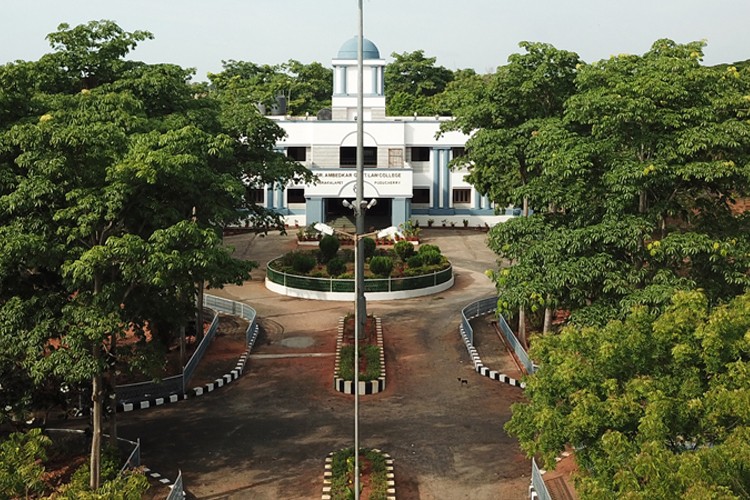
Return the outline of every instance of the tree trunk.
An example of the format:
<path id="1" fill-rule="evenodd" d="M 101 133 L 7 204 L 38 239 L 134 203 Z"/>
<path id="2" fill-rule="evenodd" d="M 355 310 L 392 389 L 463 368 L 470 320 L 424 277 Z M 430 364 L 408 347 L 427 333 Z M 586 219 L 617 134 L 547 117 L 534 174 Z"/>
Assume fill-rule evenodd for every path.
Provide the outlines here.
<path id="1" fill-rule="evenodd" d="M 525 310 L 523 306 L 519 307 L 518 320 L 518 339 L 522 346 L 526 349 L 528 349 L 528 345 L 526 336 L 525 314 Z"/>
<path id="2" fill-rule="evenodd" d="M 646 213 L 648 207 L 647 200 L 647 196 L 645 191 L 641 191 L 639 195 L 639 213 L 644 214 L 642 213 Z"/>
<path id="3" fill-rule="evenodd" d="M 526 349 L 528 349 L 527 336 L 526 331 L 525 310 L 522 305 L 519 309 L 518 338 L 522 346 Z M 524 197 L 523 202 L 522 217 L 529 217 L 529 208 L 528 197 Z"/>
<path id="4" fill-rule="evenodd" d="M 185 325 L 183 320 L 183 324 L 180 328 L 180 365 L 183 371 L 185 366 L 186 360 L 186 330 Z"/>
<path id="5" fill-rule="evenodd" d="M 546 308 L 545 306 L 544 316 L 543 333 L 546 334 L 551 330 L 552 320 L 552 311 L 551 307 L 547 306 Z M 549 297 L 546 299 L 549 300 Z"/>
<path id="6" fill-rule="evenodd" d="M 117 411 L 116 380 L 116 358 L 117 336 L 114 332 L 111 336 L 110 345 L 110 354 L 111 358 L 108 360 L 109 370 L 109 375 L 108 379 L 109 385 L 108 389 L 109 395 L 109 443 L 112 448 L 117 448 L 118 444 L 117 439 L 117 421 L 116 417 Z"/>
<path id="7" fill-rule="evenodd" d="M 204 283 L 203 279 L 197 282 L 196 307 L 196 322 L 195 329 L 196 339 L 196 343 L 200 342 L 203 337 L 204 330 L 203 325 L 204 320 L 203 307 Z"/>
<path id="8" fill-rule="evenodd" d="M 90 462 L 90 479 L 89 486 L 91 490 L 97 490 L 100 485 L 101 457 L 102 419 L 102 378 L 101 373 L 97 367 L 97 372 L 92 378 L 92 432 Z M 101 356 L 100 347 L 95 341 L 92 349 L 92 353 L 95 363 L 98 364 Z"/>

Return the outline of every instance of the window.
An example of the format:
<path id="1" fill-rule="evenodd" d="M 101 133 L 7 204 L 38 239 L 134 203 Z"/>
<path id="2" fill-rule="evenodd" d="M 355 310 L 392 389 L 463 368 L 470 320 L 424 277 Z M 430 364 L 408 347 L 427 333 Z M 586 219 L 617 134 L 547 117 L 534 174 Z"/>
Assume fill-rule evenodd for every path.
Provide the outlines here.
<path id="1" fill-rule="evenodd" d="M 340 147 L 340 166 L 356 166 L 356 147 Z M 377 166 L 377 147 L 363 147 L 363 166 Z"/>
<path id="2" fill-rule="evenodd" d="M 297 161 L 302 162 L 306 161 L 306 147 L 287 147 L 287 156 L 291 159 Z"/>
<path id="3" fill-rule="evenodd" d="M 430 188 L 413 188 L 412 204 L 430 204 Z"/>
<path id="4" fill-rule="evenodd" d="M 451 158 L 454 159 L 465 155 L 466 153 L 465 148 L 463 147 L 452 147 L 451 150 L 452 154 Z"/>
<path id="5" fill-rule="evenodd" d="M 425 162 L 430 160 L 430 153 L 431 149 L 428 147 L 411 147 L 411 161 L 416 162 Z"/>
<path id="6" fill-rule="evenodd" d="M 291 188 L 287 190 L 287 204 L 303 203 L 302 204 L 306 203 L 305 197 L 304 188 Z"/>
<path id="7" fill-rule="evenodd" d="M 453 189 L 453 204 L 465 204 L 470 203 L 471 195 L 471 189 L 466 189 L 460 188 L 462 189 Z"/>
<path id="8" fill-rule="evenodd" d="M 399 168 L 403 167 L 403 150 L 400 148 L 388 148 L 388 167 L 394 167 Z"/>
<path id="9" fill-rule="evenodd" d="M 250 202 L 256 204 L 263 204 L 265 199 L 264 189 L 260 188 L 248 188 L 248 197 Z"/>

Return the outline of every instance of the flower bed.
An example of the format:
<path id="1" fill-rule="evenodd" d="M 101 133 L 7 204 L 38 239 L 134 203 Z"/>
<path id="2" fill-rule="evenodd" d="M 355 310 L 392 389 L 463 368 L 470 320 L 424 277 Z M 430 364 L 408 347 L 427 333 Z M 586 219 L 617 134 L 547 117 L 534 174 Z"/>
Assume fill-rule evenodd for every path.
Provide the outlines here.
<path id="1" fill-rule="evenodd" d="M 364 338 L 359 340 L 360 361 L 359 388 L 359 394 L 375 394 L 385 390 L 385 362 L 383 344 L 382 326 L 379 318 L 371 316 L 367 318 Z M 334 373 L 334 386 L 337 391 L 349 394 L 354 394 L 354 376 L 353 315 L 349 315 L 339 320 Z M 351 325 L 348 330 L 346 324 Z"/>
<path id="2" fill-rule="evenodd" d="M 359 462 L 360 474 L 360 499 L 365 500 L 395 500 L 395 484 L 393 470 L 393 461 L 388 454 L 376 449 L 360 448 Z M 326 500 L 347 500 L 354 497 L 354 458 L 353 447 L 330 453 L 326 460 L 326 470 L 324 478 L 324 488 L 322 498 Z"/>

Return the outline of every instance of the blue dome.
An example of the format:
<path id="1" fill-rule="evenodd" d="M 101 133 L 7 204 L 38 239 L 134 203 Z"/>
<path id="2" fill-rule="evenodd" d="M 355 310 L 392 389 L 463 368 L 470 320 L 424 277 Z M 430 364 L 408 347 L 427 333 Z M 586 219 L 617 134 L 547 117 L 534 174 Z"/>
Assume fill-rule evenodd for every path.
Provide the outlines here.
<path id="1" fill-rule="evenodd" d="M 339 59 L 357 59 L 358 55 L 358 37 L 356 36 L 344 42 L 339 51 L 337 57 Z M 363 59 L 380 59 L 379 51 L 375 44 L 364 37 L 363 42 Z"/>

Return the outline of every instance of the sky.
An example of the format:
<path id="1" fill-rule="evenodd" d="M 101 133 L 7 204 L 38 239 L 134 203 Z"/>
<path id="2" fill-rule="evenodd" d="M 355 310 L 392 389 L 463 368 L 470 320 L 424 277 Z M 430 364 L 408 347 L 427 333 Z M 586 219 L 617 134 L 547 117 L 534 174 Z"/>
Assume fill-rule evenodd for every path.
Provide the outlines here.
<path id="1" fill-rule="evenodd" d="M 392 54 L 423 50 L 427 57 L 437 57 L 437 64 L 451 69 L 472 68 L 481 73 L 492 72 L 517 51 L 519 41 L 547 42 L 558 48 L 576 52 L 585 61 L 592 62 L 622 53 L 643 54 L 656 39 L 669 38 L 679 43 L 706 40 L 704 63 L 713 64 L 750 59 L 750 0 L 420 0 L 363 0 L 364 35 L 378 46 L 381 56 L 389 62 Z M 127 31 L 144 30 L 154 33 L 155 39 L 141 42 L 130 58 L 151 63 L 172 63 L 196 69 L 196 80 L 205 80 L 208 72 L 221 72 L 223 60 L 239 60 L 275 65 L 293 59 L 306 63 L 317 61 L 328 67 L 343 43 L 357 34 L 358 0 L 5 0 L 0 17 L 0 65 L 15 60 L 35 60 L 51 50 L 45 37 L 64 21 L 72 26 L 93 20 L 112 19 Z"/>

